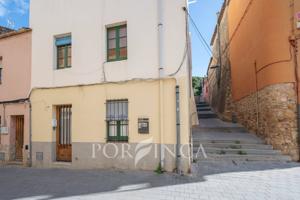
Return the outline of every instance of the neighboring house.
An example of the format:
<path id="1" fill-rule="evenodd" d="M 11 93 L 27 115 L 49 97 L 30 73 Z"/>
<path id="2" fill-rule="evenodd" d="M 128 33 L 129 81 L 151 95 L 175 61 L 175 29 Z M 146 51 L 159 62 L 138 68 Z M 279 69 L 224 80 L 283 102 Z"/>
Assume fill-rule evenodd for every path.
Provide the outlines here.
<path id="1" fill-rule="evenodd" d="M 283 151 L 284 153 L 292 156 L 293 160 L 299 160 L 299 139 L 300 131 L 299 122 L 300 118 L 299 115 L 300 111 L 299 106 L 300 96 L 299 89 L 299 73 L 300 53 L 296 50 L 299 48 L 300 30 L 300 2 L 295 0 L 278 1 L 266 0 L 233 0 L 229 1 L 225 1 L 223 8 L 224 14 L 219 17 L 220 26 L 227 26 L 227 28 L 214 35 L 213 41 L 218 41 L 218 34 L 222 38 L 220 48 L 214 49 L 215 63 L 211 64 L 209 69 L 210 91 L 211 103 L 213 107 L 218 113 L 222 117 L 229 120 L 236 120 L 263 138 L 275 148 Z M 221 75 L 216 75 L 214 65 L 220 66 Z M 225 95 L 219 94 L 223 92 L 211 92 L 213 87 L 219 90 L 227 91 Z M 221 62 L 219 60 L 221 51 Z"/>
<path id="2" fill-rule="evenodd" d="M 0 35 L 3 34 L 14 31 L 14 30 L 4 27 L 0 26 Z"/>
<path id="3" fill-rule="evenodd" d="M 32 105 L 32 130 L 33 166 L 51 167 L 65 163 L 72 168 L 116 168 L 152 170 L 161 167 L 168 171 L 172 171 L 177 168 L 185 173 L 190 169 L 190 136 L 191 125 L 197 121 L 192 115 L 191 108 L 195 109 L 191 84 L 191 71 L 189 49 L 189 37 L 186 11 L 182 8 L 187 6 L 185 0 L 168 1 L 156 0 L 111 0 L 107 1 L 91 0 L 87 2 L 80 0 L 32 0 L 30 10 L 30 25 L 33 29 L 32 48 L 32 84 L 33 90 L 30 98 Z"/>
<path id="4" fill-rule="evenodd" d="M 226 49 L 229 41 L 228 30 L 228 3 L 231 1 L 225 1 L 220 12 L 218 15 L 218 21 L 213 36 L 211 40 L 211 44 L 213 55 L 209 64 L 208 74 L 208 88 L 209 92 L 208 97 L 208 101 L 212 107 L 214 111 L 216 111 L 222 119 L 226 120 L 231 121 L 233 114 L 232 110 L 233 108 L 232 102 L 231 87 L 231 79 L 230 62 L 228 57 L 229 53 Z"/>
<path id="5" fill-rule="evenodd" d="M 31 29 L 19 29 L 21 30 L 7 32 L 0 35 L 0 162 L 3 161 L 7 162 L 14 161 L 22 162 L 27 165 L 30 157 L 29 152 L 29 107 L 29 101 L 31 69 Z M 2 30 L 6 28 L 1 28 Z"/>

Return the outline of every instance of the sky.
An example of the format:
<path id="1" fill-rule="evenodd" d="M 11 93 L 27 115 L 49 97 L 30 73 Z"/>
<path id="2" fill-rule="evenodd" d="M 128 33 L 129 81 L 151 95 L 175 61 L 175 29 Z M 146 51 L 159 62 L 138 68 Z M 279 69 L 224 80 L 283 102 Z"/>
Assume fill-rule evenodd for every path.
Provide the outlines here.
<path id="1" fill-rule="evenodd" d="M 196 3 L 190 4 L 190 8 L 189 12 L 206 41 L 209 43 L 215 27 L 217 19 L 217 13 L 220 9 L 224 0 L 189 0 Z M 29 0 L 0 0 L 0 25 L 16 29 L 29 26 Z M 207 52 L 199 39 L 199 36 L 194 27 L 190 24 L 190 30 L 192 38 L 192 45 L 193 67 L 193 76 L 205 76 L 208 64 L 211 56 Z"/>

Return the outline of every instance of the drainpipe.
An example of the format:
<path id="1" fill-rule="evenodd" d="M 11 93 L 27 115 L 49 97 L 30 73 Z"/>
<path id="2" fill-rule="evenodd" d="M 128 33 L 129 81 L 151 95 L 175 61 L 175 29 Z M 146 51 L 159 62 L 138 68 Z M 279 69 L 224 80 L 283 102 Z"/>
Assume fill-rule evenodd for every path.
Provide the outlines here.
<path id="1" fill-rule="evenodd" d="M 297 100 L 297 119 L 298 135 L 297 140 L 299 152 L 299 161 L 300 159 L 300 115 L 299 96 L 299 84 L 298 67 L 298 58 L 297 54 L 298 52 L 297 48 L 298 44 L 298 40 L 300 39 L 298 36 L 295 36 L 295 15 L 294 17 L 295 11 L 295 0 L 290 0 L 291 16 L 291 22 L 292 38 L 290 38 L 290 42 L 292 46 L 293 50 L 294 58 L 294 64 L 295 82 L 295 89 Z"/>
<path id="2" fill-rule="evenodd" d="M 254 64 L 255 68 L 255 81 L 256 85 L 255 83 L 256 87 L 256 113 L 257 111 L 256 116 L 256 132 L 258 136 L 259 133 L 259 113 L 260 115 L 259 106 L 259 93 L 258 80 L 258 76 L 257 64 L 256 60 Z"/>
<path id="3" fill-rule="evenodd" d="M 294 49 L 295 71 L 296 82 L 295 86 L 297 101 L 297 118 L 298 134 L 298 139 L 297 143 L 298 141 L 299 157 L 299 162 L 300 160 L 300 114 L 299 97 L 299 90 L 298 92 L 299 85 L 298 68 L 298 63 L 297 59 L 298 59 L 297 55 L 297 51 L 295 47 Z M 296 40 L 296 46 L 297 44 L 297 38 Z"/>
<path id="4" fill-rule="evenodd" d="M 185 33 L 187 48 L 187 56 L 188 60 L 187 62 L 189 75 L 188 73 L 188 91 L 189 89 L 188 109 L 190 109 L 191 108 L 190 101 L 192 97 L 192 48 L 189 29 L 189 14 L 188 7 L 183 7 L 183 9 L 185 16 Z M 181 157 L 180 152 L 180 147 L 181 143 L 180 139 L 181 135 L 180 128 L 180 105 L 179 86 L 177 86 L 178 92 L 178 96 L 177 101 L 178 99 L 178 105 L 177 110 L 178 108 L 177 129 L 177 138 L 178 153 L 177 158 L 178 156 L 178 165 L 175 167 L 178 169 L 178 173 L 182 173 L 180 166 Z M 191 136 L 192 130 L 192 117 L 193 113 L 189 115 L 189 123 L 188 123 L 190 127 L 189 130 L 189 141 L 191 150 L 193 149 L 192 134 Z M 190 163 L 191 161 L 192 156 L 190 156 Z M 189 155 L 193 155 L 192 151 Z"/>
<path id="5" fill-rule="evenodd" d="M 165 54 L 164 43 L 164 23 L 163 25 L 164 18 L 163 14 L 164 10 L 164 0 L 157 0 L 157 5 L 158 13 L 157 11 L 158 17 L 158 54 L 159 74 L 159 95 L 160 123 L 160 165 L 163 170 L 164 168 L 164 163 L 165 159 L 164 150 L 164 144 L 163 146 L 164 140 L 164 111 L 164 97 L 163 99 L 164 92 L 163 88 L 164 88 L 163 80 L 164 76 L 164 61 L 165 57 L 164 52 Z"/>
<path id="6" fill-rule="evenodd" d="M 177 84 L 176 89 L 176 167 L 177 173 L 181 173 L 180 166 L 180 157 L 181 159 L 180 150 L 180 142 L 181 144 L 180 137 L 180 96 L 179 87 Z"/>
<path id="7" fill-rule="evenodd" d="M 32 152 L 32 107 L 30 99 L 29 101 L 29 167 L 32 167 L 32 155 L 33 157 Z"/>

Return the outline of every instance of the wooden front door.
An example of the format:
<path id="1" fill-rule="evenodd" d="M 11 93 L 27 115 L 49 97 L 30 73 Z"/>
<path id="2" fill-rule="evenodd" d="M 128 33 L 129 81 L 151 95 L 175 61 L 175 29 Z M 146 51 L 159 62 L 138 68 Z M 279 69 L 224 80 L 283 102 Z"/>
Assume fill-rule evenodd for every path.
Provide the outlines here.
<path id="1" fill-rule="evenodd" d="M 15 151 L 15 159 L 18 161 L 22 161 L 23 159 L 23 154 L 24 136 L 24 116 L 16 116 L 16 134 Z"/>
<path id="2" fill-rule="evenodd" d="M 71 129 L 72 110 L 72 106 L 70 105 L 63 105 L 61 106 L 57 106 L 56 111 L 57 126 L 56 131 L 56 155 L 57 161 L 70 162 L 72 161 L 72 145 L 71 140 L 72 132 L 71 134 L 72 127 Z"/>

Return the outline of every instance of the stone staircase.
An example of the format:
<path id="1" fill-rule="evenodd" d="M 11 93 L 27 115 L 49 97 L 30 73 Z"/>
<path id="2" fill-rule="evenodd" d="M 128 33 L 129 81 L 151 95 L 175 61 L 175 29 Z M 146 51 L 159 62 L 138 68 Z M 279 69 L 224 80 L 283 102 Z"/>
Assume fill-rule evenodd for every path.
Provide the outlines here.
<path id="1" fill-rule="evenodd" d="M 194 161 L 233 161 L 231 162 L 240 161 L 265 161 L 286 162 L 292 159 L 288 156 L 282 155 L 280 151 L 274 150 L 272 146 L 267 144 L 255 135 L 250 133 L 242 126 L 238 124 L 230 123 L 225 122 L 217 118 L 217 116 L 206 103 L 199 103 L 197 106 L 198 114 L 200 125 L 193 128 L 193 145 Z"/>

